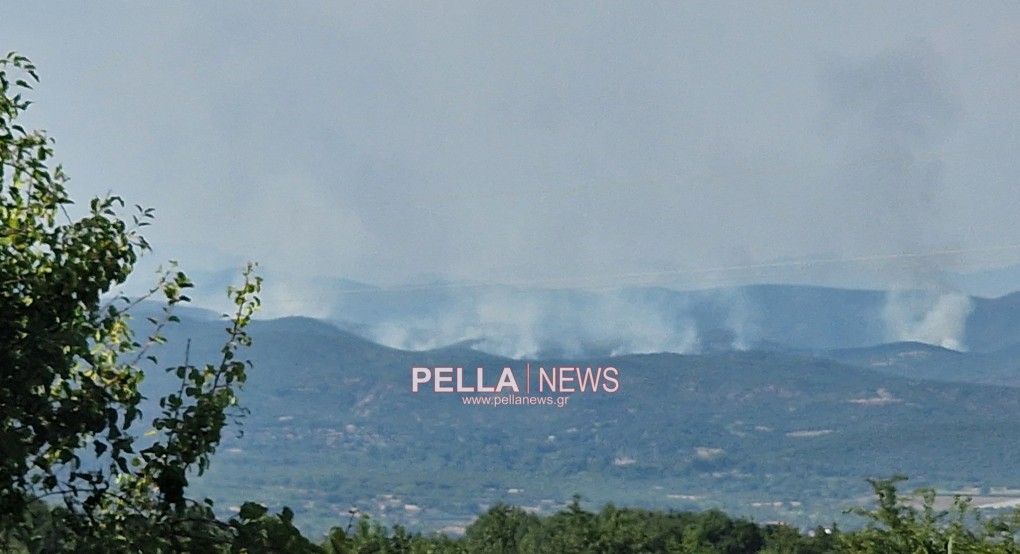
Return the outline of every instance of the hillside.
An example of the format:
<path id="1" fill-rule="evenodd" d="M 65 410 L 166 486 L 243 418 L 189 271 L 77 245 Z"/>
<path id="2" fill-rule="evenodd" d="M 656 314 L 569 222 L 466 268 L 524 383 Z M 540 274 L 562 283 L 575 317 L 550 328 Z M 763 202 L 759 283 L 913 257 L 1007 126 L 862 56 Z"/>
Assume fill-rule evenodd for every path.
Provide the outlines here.
<path id="1" fill-rule="evenodd" d="M 464 406 L 461 394 L 410 393 L 412 366 L 482 366 L 495 374 L 505 365 L 519 372 L 528 362 L 483 354 L 464 345 L 413 353 L 380 346 L 320 321 L 300 317 L 257 322 L 252 327 L 254 368 L 243 396 L 252 413 L 244 422 L 244 436 L 225 442 L 204 485 L 222 507 L 245 497 L 295 507 L 304 526 L 318 531 L 338 522 L 352 506 L 386 521 L 433 529 L 464 521 L 495 502 L 506 501 L 547 511 L 563 505 L 576 492 L 589 501 L 664 508 L 722 508 L 765 520 L 780 519 L 806 525 L 828 522 L 838 507 L 868 492 L 863 477 L 908 473 L 916 483 L 942 487 L 1013 486 L 1020 482 L 1020 446 L 1008 438 L 1020 434 L 1020 388 L 941 381 L 937 372 L 904 376 L 797 353 L 777 351 L 718 352 L 701 355 L 659 354 L 532 360 L 534 366 L 615 366 L 620 372 L 618 393 L 572 394 L 566 406 Z M 213 355 L 221 324 L 187 318 L 169 334 L 173 345 L 191 337 L 192 360 Z M 980 356 L 927 349 L 943 363 Z M 865 354 L 846 351 L 837 354 L 858 365 L 874 365 Z M 148 386 L 168 381 L 156 372 Z M 179 355 L 171 348 L 160 356 Z"/>
<path id="2" fill-rule="evenodd" d="M 1020 358 L 1020 350 L 1013 348 L 988 353 L 976 352 L 964 353 L 921 343 L 905 342 L 885 344 L 866 348 L 832 350 L 817 354 L 826 358 L 884 373 L 916 379 L 927 379 L 953 382 L 978 383 L 995 385 L 1020 386 L 1020 370 L 1017 363 Z"/>

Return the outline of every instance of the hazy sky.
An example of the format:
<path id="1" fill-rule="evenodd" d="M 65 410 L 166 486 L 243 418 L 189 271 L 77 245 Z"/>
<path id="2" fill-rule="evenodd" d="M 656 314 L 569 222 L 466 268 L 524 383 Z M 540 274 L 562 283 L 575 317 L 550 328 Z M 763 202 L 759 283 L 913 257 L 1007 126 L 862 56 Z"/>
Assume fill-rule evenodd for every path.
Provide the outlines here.
<path id="1" fill-rule="evenodd" d="M 758 280 L 817 281 L 877 268 L 894 276 L 1020 263 L 1020 163 L 1020 4 L 1013 2 L 807 2 L 401 2 L 221 2 L 11 3 L 0 18 L 0 48 L 28 55 L 41 69 L 30 122 L 50 130 L 79 200 L 109 191 L 157 210 L 158 222 L 148 234 L 159 259 L 176 258 L 191 270 L 210 271 L 258 259 L 272 272 L 397 284 L 437 274 L 479 282 L 571 285 L 682 282 L 700 285 Z M 327 293 L 295 281 L 290 288 L 310 302 Z M 883 257 L 961 250 L 952 256 Z M 799 262 L 869 258 L 864 264 Z"/>

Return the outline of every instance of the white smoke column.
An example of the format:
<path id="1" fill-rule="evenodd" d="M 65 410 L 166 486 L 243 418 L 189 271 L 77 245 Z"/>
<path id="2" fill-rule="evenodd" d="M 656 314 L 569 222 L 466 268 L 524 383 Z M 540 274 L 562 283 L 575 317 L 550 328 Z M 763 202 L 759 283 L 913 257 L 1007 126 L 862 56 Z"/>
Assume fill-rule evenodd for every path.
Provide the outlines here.
<path id="1" fill-rule="evenodd" d="M 614 350 L 609 355 L 618 356 L 628 354 L 646 354 L 668 352 L 682 354 L 695 353 L 701 350 L 697 328 L 694 324 L 688 324 L 677 330 L 671 330 L 667 333 L 653 336 L 642 336 L 632 337 L 630 341 Z"/>
<path id="2" fill-rule="evenodd" d="M 674 323 L 675 317 L 668 308 L 630 296 L 621 291 L 584 292 L 574 291 L 502 291 L 496 290 L 482 296 L 477 303 L 477 331 L 485 338 L 474 346 L 480 350 L 519 359 L 552 353 L 571 357 L 588 355 L 592 352 L 607 352 L 613 355 L 666 352 L 689 353 L 698 350 L 698 335 L 695 326 L 688 321 Z"/>
<path id="3" fill-rule="evenodd" d="M 967 319 L 973 308 L 971 298 L 959 292 L 917 291 L 894 290 L 887 292 L 883 315 L 886 326 L 887 340 L 920 342 L 958 351 L 966 351 L 964 340 Z"/>
<path id="4" fill-rule="evenodd" d="M 476 307 L 476 327 L 474 331 L 484 338 L 474 347 L 479 350 L 516 359 L 536 356 L 541 349 L 538 333 L 547 309 L 537 299 L 519 294 L 511 294 L 505 291 L 494 291 L 480 299 Z"/>
<path id="5" fill-rule="evenodd" d="M 841 244 L 848 256 L 939 251 L 955 242 L 941 216 L 940 200 L 943 172 L 941 152 L 956 125 L 962 107 L 937 52 L 924 44 L 916 48 L 887 52 L 865 61 L 833 63 L 824 83 L 830 101 L 828 122 L 830 137 L 849 162 L 833 182 L 838 186 L 831 194 L 840 224 L 834 227 L 833 244 Z M 883 268 L 892 279 L 905 279 L 908 287 L 926 287 L 922 290 L 894 290 L 888 293 L 883 311 L 887 341 L 916 341 L 958 350 L 964 349 L 965 325 L 972 306 L 968 296 L 939 287 L 947 259 L 934 256 L 918 260 L 918 266 Z"/>
<path id="6" fill-rule="evenodd" d="M 737 289 L 720 289 L 719 298 L 727 308 L 727 314 L 725 324 L 727 329 L 733 333 L 733 339 L 730 346 L 733 350 L 746 351 L 760 340 L 760 331 L 755 316 L 759 310 L 756 306 L 752 306 L 752 302 L 748 296 L 747 290 L 743 288 Z"/>
<path id="7" fill-rule="evenodd" d="M 693 318 L 685 313 L 686 307 L 662 303 L 644 296 L 644 291 L 571 291 L 527 290 L 499 287 L 492 287 L 466 294 L 454 303 L 441 306 L 430 316 L 383 317 L 367 324 L 365 334 L 374 341 L 392 347 L 409 350 L 424 350 L 470 341 L 476 350 L 517 359 L 551 355 L 572 357 L 599 354 L 621 355 L 635 353 L 692 353 L 700 350 L 699 335 Z"/>
<path id="8" fill-rule="evenodd" d="M 614 291 L 597 296 L 592 316 L 582 320 L 584 335 L 590 343 L 615 343 L 610 355 L 662 353 L 666 352 L 684 354 L 700 351 L 699 335 L 693 319 L 688 317 L 678 318 L 673 310 L 648 300 L 636 298 L 625 291 Z"/>
<path id="9" fill-rule="evenodd" d="M 829 192 L 840 224 L 831 226 L 833 244 L 841 244 L 846 256 L 932 252 L 953 248 L 955 241 L 941 215 L 942 149 L 951 137 L 962 107 L 939 54 L 924 44 L 912 49 L 886 52 L 868 60 L 835 62 L 826 75 L 824 86 L 829 98 L 827 125 L 833 144 L 849 162 L 832 181 L 837 187 Z M 964 349 L 965 324 L 972 307 L 969 297 L 938 286 L 950 259 L 934 256 L 915 260 L 918 265 L 882 267 L 888 278 L 921 290 L 895 290 L 887 293 L 883 314 L 888 341 L 916 341 L 958 350 Z"/>
<path id="10" fill-rule="evenodd" d="M 381 345 L 399 349 L 410 350 L 425 350 L 429 348 L 429 345 L 415 341 L 412 336 L 408 326 L 393 322 L 388 321 L 373 327 L 372 331 L 369 336 L 370 340 Z"/>

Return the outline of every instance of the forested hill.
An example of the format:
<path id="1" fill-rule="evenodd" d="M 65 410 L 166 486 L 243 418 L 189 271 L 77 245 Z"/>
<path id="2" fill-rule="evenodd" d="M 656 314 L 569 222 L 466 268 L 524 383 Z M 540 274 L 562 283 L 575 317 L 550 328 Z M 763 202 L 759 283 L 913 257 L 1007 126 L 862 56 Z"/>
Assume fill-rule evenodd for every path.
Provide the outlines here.
<path id="1" fill-rule="evenodd" d="M 224 507 L 244 498 L 296 507 L 299 523 L 322 531 L 355 507 L 382 520 L 428 530 L 461 525 L 487 506 L 503 501 L 548 513 L 562 506 L 576 493 L 588 502 L 670 509 L 724 508 L 735 514 L 812 526 L 831 522 L 833 515 L 868 493 L 864 477 L 907 473 L 918 483 L 949 489 L 976 487 L 994 492 L 1020 483 L 1020 445 L 1006 438 L 1020 435 L 1020 388 L 939 380 L 939 375 L 873 363 L 873 358 L 840 352 L 844 362 L 783 351 L 720 352 L 704 355 L 649 354 L 607 358 L 530 360 L 534 366 L 616 367 L 620 375 L 618 392 L 573 393 L 565 407 L 464 405 L 465 394 L 438 394 L 427 388 L 411 393 L 412 366 L 486 368 L 493 384 L 504 365 L 518 371 L 528 360 L 511 360 L 477 352 L 464 345 L 413 353 L 381 346 L 308 317 L 254 322 L 253 370 L 241 398 L 252 412 L 244 421 L 244 436 L 224 443 L 203 486 Z M 190 337 L 192 362 L 215 355 L 222 323 L 186 317 L 167 334 L 175 348 L 158 352 L 162 362 L 184 355 L 180 346 Z M 156 388 L 166 377 L 155 370 L 146 382 Z M 981 355 L 953 353 L 960 361 Z"/>

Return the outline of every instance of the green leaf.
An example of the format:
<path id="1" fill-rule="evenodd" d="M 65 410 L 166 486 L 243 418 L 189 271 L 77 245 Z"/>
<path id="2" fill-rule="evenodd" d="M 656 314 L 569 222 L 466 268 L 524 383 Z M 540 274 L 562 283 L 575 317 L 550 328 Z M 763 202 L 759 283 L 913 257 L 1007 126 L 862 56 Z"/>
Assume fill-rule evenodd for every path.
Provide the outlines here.
<path id="1" fill-rule="evenodd" d="M 268 513 L 268 509 L 264 506 L 253 502 L 246 502 L 241 506 L 239 514 L 242 519 L 248 520 L 252 520 L 260 518 L 264 516 Z"/>

